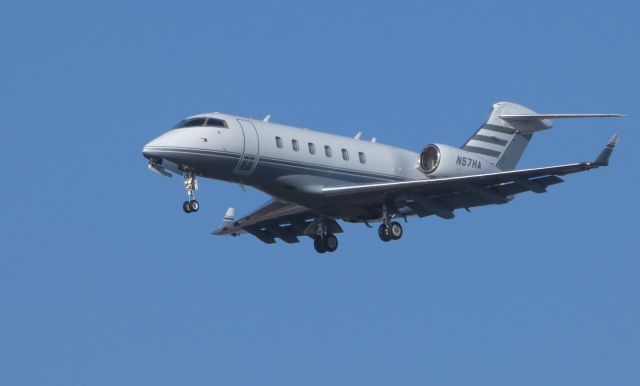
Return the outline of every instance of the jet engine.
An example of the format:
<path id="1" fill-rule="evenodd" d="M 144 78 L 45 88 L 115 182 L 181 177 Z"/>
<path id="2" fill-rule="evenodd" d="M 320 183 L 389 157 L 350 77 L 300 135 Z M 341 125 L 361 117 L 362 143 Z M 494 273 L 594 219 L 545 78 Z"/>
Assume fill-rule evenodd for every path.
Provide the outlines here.
<path id="1" fill-rule="evenodd" d="M 419 158 L 420 167 L 423 173 L 433 178 L 451 177 L 474 174 L 478 174 L 498 171 L 493 162 L 483 156 L 450 146 L 441 144 L 428 144 L 421 152 Z"/>

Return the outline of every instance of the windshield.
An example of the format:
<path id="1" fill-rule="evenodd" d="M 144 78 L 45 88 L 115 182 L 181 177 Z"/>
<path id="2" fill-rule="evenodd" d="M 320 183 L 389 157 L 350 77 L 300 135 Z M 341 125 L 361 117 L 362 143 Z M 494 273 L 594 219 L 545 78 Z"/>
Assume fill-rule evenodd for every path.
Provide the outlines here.
<path id="1" fill-rule="evenodd" d="M 227 128 L 228 127 L 225 121 L 220 119 L 214 118 L 198 117 L 200 118 L 194 118 L 186 119 L 177 124 L 174 129 L 190 127 L 199 127 L 203 126 Z"/>

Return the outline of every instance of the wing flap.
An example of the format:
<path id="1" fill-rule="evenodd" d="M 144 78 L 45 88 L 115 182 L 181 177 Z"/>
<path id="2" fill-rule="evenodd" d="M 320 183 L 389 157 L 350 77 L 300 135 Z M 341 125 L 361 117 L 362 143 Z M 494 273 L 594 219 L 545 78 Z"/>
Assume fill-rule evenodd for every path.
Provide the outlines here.
<path id="1" fill-rule="evenodd" d="M 435 200 L 451 212 L 456 209 L 469 208 L 494 204 L 503 204 L 509 201 L 508 197 L 531 190 L 517 182 L 501 184 L 490 188 L 482 188 L 490 191 L 497 196 L 504 199 L 500 202 L 496 202 L 496 200 L 485 194 L 479 194 L 476 189 L 456 190 L 452 191 L 448 194 L 437 196 L 429 199 Z M 439 214 L 437 208 L 427 208 L 420 199 L 403 199 L 395 201 L 395 204 L 400 207 L 405 205 L 411 209 L 412 214 L 422 217 L 433 215 L 448 219 L 452 217 L 441 209 Z M 563 182 L 563 180 L 556 176 L 544 176 L 531 181 L 545 188 L 549 186 Z"/>
<path id="2" fill-rule="evenodd" d="M 267 231 L 254 226 L 254 227 L 248 226 L 250 227 L 243 228 L 244 230 L 257 238 L 263 242 L 268 244 L 272 244 L 276 242 L 274 236 L 274 235 Z"/>
<path id="3" fill-rule="evenodd" d="M 496 204 L 493 200 L 490 200 L 477 194 L 472 191 L 467 191 L 465 192 L 459 192 L 451 195 L 440 197 L 440 200 L 453 210 L 454 209 L 468 208 Z M 526 192 L 531 190 L 526 187 L 517 183 L 506 183 L 490 188 L 505 199 L 504 203 L 508 202 L 507 197 Z M 532 180 L 541 186 L 546 187 L 563 182 L 563 180 L 556 176 L 547 176 Z"/>

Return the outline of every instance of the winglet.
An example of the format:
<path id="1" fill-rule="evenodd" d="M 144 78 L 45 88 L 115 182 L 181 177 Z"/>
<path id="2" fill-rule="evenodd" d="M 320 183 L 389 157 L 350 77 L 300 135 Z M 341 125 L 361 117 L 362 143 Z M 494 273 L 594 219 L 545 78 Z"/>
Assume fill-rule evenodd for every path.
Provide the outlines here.
<path id="1" fill-rule="evenodd" d="M 231 206 L 226 212 L 222 222 L 221 224 L 221 228 L 223 228 L 232 224 L 234 220 L 235 213 L 235 209 Z"/>
<path id="2" fill-rule="evenodd" d="M 611 155 L 615 147 L 618 142 L 620 137 L 618 133 L 615 133 L 612 137 L 596 159 L 591 165 L 598 167 L 599 166 L 608 166 Z"/>

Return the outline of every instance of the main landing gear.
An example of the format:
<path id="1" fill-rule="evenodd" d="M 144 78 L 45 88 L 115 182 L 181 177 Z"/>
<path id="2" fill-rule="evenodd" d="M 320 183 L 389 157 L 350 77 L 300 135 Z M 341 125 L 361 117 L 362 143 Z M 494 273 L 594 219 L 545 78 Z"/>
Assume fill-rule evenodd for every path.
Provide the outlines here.
<path id="1" fill-rule="evenodd" d="M 385 223 L 381 224 L 378 229 L 378 235 L 382 241 L 387 242 L 393 240 L 397 240 L 401 238 L 403 234 L 403 229 L 400 223 L 393 221 L 388 225 Z"/>
<path id="2" fill-rule="evenodd" d="M 189 199 L 183 203 L 182 207 L 185 213 L 190 213 L 199 211 L 199 204 L 195 197 L 194 193 L 198 188 L 197 179 L 195 174 L 191 171 L 184 172 L 184 185 L 188 195 Z"/>
<path id="3" fill-rule="evenodd" d="M 336 251 L 338 247 L 338 240 L 336 236 L 331 232 L 332 228 L 327 226 L 327 220 L 323 218 L 317 221 L 317 227 L 316 234 L 314 238 L 314 246 L 315 250 L 319 253 L 332 252 Z"/>
<path id="4" fill-rule="evenodd" d="M 314 240 L 314 246 L 315 250 L 319 253 L 332 252 L 336 251 L 338 247 L 338 240 L 336 236 L 332 234 L 328 234 L 324 236 L 317 236 Z"/>
<path id="5" fill-rule="evenodd" d="M 382 209 L 383 209 L 383 223 L 379 226 L 378 231 L 379 236 L 382 241 L 387 242 L 393 240 L 397 240 L 401 238 L 403 234 L 403 229 L 400 223 L 391 220 L 392 217 L 388 214 L 387 205 L 385 204 Z"/>

